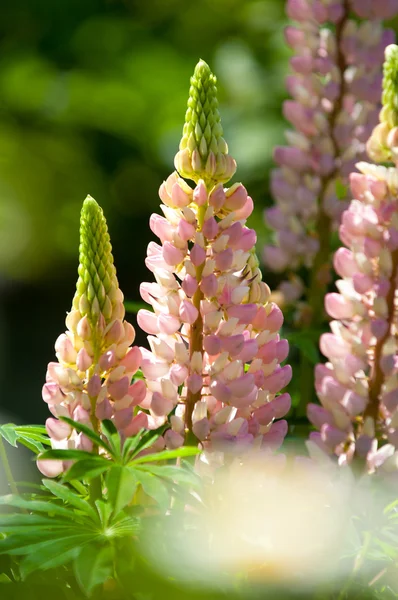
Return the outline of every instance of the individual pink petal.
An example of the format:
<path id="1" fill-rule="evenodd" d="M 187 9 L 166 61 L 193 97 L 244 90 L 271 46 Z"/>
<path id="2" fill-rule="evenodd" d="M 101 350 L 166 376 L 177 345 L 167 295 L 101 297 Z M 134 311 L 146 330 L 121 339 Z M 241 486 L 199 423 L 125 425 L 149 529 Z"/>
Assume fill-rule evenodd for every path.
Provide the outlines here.
<path id="1" fill-rule="evenodd" d="M 195 293 L 198 287 L 198 283 L 195 277 L 192 276 L 188 274 L 184 277 L 184 279 L 182 283 L 182 288 L 185 293 L 188 297 L 192 297 Z"/>
<path id="2" fill-rule="evenodd" d="M 171 335 L 175 333 L 179 330 L 181 325 L 181 321 L 176 317 L 172 315 L 166 314 L 160 314 L 158 318 L 158 323 L 159 331 L 164 334 Z"/>
<path id="3" fill-rule="evenodd" d="M 59 441 L 68 438 L 72 432 L 72 428 L 66 423 L 57 419 L 53 418 L 48 418 L 45 425 L 49 437 L 55 440 Z"/>
<path id="4" fill-rule="evenodd" d="M 216 263 L 216 266 L 219 271 L 225 271 L 231 268 L 233 261 L 233 251 L 230 247 L 218 253 L 214 254 L 214 258 Z"/>
<path id="5" fill-rule="evenodd" d="M 187 323 L 192 325 L 197 319 L 199 314 L 198 309 L 188 300 L 183 300 L 180 305 L 179 310 L 179 314 L 182 322 Z"/>
<path id="6" fill-rule="evenodd" d="M 166 264 L 171 266 L 175 266 L 183 262 L 185 256 L 181 250 L 169 242 L 165 242 L 163 245 L 163 257 Z"/>
<path id="7" fill-rule="evenodd" d="M 169 429 L 165 432 L 164 436 L 164 440 L 167 448 L 171 450 L 176 449 L 180 447 L 184 444 L 184 437 L 180 434 L 176 432 L 171 429 Z"/>
<path id="8" fill-rule="evenodd" d="M 204 236 L 208 239 L 212 240 L 213 239 L 217 236 L 218 230 L 219 228 L 217 222 L 213 216 L 205 221 L 202 228 L 202 232 Z"/>
<path id="9" fill-rule="evenodd" d="M 190 258 L 192 262 L 195 266 L 199 266 L 200 265 L 205 261 L 206 257 L 206 251 L 202 247 L 195 243 L 192 248 L 190 252 Z"/>
<path id="10" fill-rule="evenodd" d="M 218 287 L 218 281 L 216 276 L 213 273 L 203 278 L 200 284 L 200 288 L 205 297 L 210 298 L 216 295 Z"/>
<path id="11" fill-rule="evenodd" d="M 265 378 L 264 387 L 267 390 L 272 393 L 277 393 L 283 388 L 288 385 L 292 377 L 292 370 L 290 365 L 286 365 L 283 367 L 275 369 L 274 373 Z"/>
<path id="12" fill-rule="evenodd" d="M 144 309 L 140 309 L 137 314 L 137 321 L 140 328 L 147 333 L 153 335 L 159 333 L 159 328 L 156 314 Z"/>
<path id="13" fill-rule="evenodd" d="M 203 377 L 196 373 L 192 373 L 187 379 L 187 384 L 188 390 L 194 394 L 195 394 L 200 391 L 203 386 Z"/>

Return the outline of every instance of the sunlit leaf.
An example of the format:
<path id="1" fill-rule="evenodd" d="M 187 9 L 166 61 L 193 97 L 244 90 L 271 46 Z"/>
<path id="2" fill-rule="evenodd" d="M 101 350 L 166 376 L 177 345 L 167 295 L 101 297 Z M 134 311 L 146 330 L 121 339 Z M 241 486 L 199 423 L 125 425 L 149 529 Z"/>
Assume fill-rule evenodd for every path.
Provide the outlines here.
<path id="1" fill-rule="evenodd" d="M 188 446 L 172 450 L 165 450 L 157 453 L 153 453 L 138 457 L 139 458 L 134 458 L 131 464 L 137 464 L 149 462 L 155 462 L 185 457 L 194 456 L 200 454 L 201 450 L 198 448 L 192 446 Z"/>
<path id="2" fill-rule="evenodd" d="M 112 465 L 111 461 L 91 455 L 91 458 L 86 458 L 77 462 L 70 467 L 63 476 L 63 481 L 68 482 L 81 479 L 91 479 L 100 475 L 109 469 Z"/>
<path id="3" fill-rule="evenodd" d="M 171 496 L 165 485 L 161 480 L 151 473 L 147 471 L 142 471 L 137 469 L 135 471 L 135 475 L 138 481 L 141 485 L 145 493 L 156 501 L 163 510 L 167 509 L 170 505 Z"/>
<path id="4" fill-rule="evenodd" d="M 109 545 L 98 549 L 98 545 L 88 544 L 81 551 L 74 561 L 74 571 L 78 582 L 85 593 L 89 596 L 97 586 L 102 584 L 113 574 L 112 553 L 112 549 Z"/>
<path id="5" fill-rule="evenodd" d="M 133 471 L 127 467 L 119 465 L 113 465 L 107 475 L 106 481 L 108 492 L 108 501 L 112 504 L 115 515 L 125 506 L 130 503 L 135 493 L 137 485 L 137 480 Z"/>
<path id="6" fill-rule="evenodd" d="M 44 479 L 43 484 L 53 495 L 59 498 L 88 515 L 94 520 L 97 521 L 98 520 L 98 516 L 96 512 L 90 504 L 85 500 L 80 497 L 80 496 L 65 485 L 59 483 L 53 480 Z"/>
<path id="7" fill-rule="evenodd" d="M 97 434 L 89 427 L 83 423 L 79 423 L 73 420 L 66 417 L 60 417 L 60 420 L 64 421 L 79 432 L 83 433 L 87 437 L 93 442 L 96 446 L 104 448 L 109 454 L 113 455 L 113 451 L 111 447 Z"/>

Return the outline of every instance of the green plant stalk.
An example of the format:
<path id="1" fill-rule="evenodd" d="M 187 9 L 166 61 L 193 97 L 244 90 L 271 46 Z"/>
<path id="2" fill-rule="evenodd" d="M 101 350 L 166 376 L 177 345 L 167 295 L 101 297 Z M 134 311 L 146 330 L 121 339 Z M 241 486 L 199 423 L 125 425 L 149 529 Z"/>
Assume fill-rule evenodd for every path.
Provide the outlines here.
<path id="1" fill-rule="evenodd" d="M 18 495 L 19 493 L 17 486 L 12 473 L 2 436 L 0 436 L 0 457 L 6 476 L 8 483 L 10 489 L 13 494 Z"/>
<path id="2" fill-rule="evenodd" d="M 191 327 L 189 344 L 190 350 L 190 359 L 196 350 L 203 355 L 203 319 L 200 310 L 200 306 L 203 295 L 199 285 L 202 277 L 202 273 L 204 268 L 204 263 L 196 268 L 196 279 L 198 283 L 198 287 L 193 297 L 193 303 L 198 311 L 198 317 Z M 185 445 L 197 445 L 198 441 L 192 430 L 192 415 L 196 402 L 201 400 L 201 390 L 194 394 L 188 390 L 186 402 L 185 413 L 186 438 Z M 198 213 L 198 232 L 202 229 L 205 215 L 208 205 L 207 203 L 199 208 Z"/>
<path id="3" fill-rule="evenodd" d="M 96 500 L 102 499 L 102 489 L 101 474 L 89 480 L 89 499 L 94 507 Z M 99 422 L 95 414 L 96 402 L 97 398 L 89 397 L 91 406 L 91 415 L 90 419 L 95 433 L 100 434 L 99 427 Z M 100 352 L 98 340 L 96 346 L 97 346 L 94 358 L 93 365 L 90 369 L 89 378 L 94 374 L 95 367 L 98 363 Z M 93 445 L 93 453 L 98 455 L 99 451 L 99 447 L 97 445 Z"/>

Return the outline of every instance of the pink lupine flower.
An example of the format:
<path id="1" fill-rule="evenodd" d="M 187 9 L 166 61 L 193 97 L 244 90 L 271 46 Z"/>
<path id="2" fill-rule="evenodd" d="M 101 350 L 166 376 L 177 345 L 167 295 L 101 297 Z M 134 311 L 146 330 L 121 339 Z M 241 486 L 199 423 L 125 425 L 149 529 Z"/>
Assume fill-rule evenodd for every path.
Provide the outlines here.
<path id="1" fill-rule="evenodd" d="M 269 301 L 270 290 L 262 280 L 254 248 L 256 233 L 246 226 L 246 220 L 253 210 L 253 202 L 242 184 L 236 183 L 229 188 L 223 186 L 235 173 L 235 161 L 230 157 L 224 140 L 217 105 L 215 78 L 206 63 L 200 61 L 191 80 L 190 96 L 180 149 L 175 158 L 176 171 L 161 185 L 160 192 L 162 216 L 151 216 L 151 228 L 160 239 L 160 245 L 150 242 L 148 249 L 147 267 L 153 272 L 156 283 L 143 283 L 140 288 L 143 299 L 151 305 L 153 310 L 140 310 L 137 323 L 148 333 L 149 350 L 142 348 L 142 368 L 148 388 L 147 397 L 150 412 L 171 426 L 163 436 L 170 449 L 186 443 L 203 443 L 207 448 L 240 450 L 251 447 L 279 447 L 287 431 L 287 422 L 273 420 L 283 417 L 291 407 L 289 394 L 278 395 L 291 379 L 291 366 L 279 366 L 288 354 L 287 341 L 280 340 L 278 332 L 284 320 L 280 309 Z M 189 186 L 183 178 L 194 180 L 194 187 Z"/>
<path id="2" fill-rule="evenodd" d="M 130 347 L 136 337 L 133 326 L 124 319 L 123 295 L 118 285 L 105 218 L 101 209 L 92 197 L 85 199 L 81 213 L 79 277 L 72 307 L 66 318 L 67 331 L 59 336 L 55 344 L 57 362 L 49 362 L 42 396 L 53 416 L 46 421 L 46 426 L 53 448 L 92 450 L 92 443 L 86 436 L 74 430 L 58 417 L 67 417 L 91 427 L 100 433 L 100 421 L 106 419 L 112 419 L 119 430 L 126 435 L 137 417 L 134 408 L 142 403 L 147 395 L 144 381 L 139 380 L 131 385 L 132 378 L 140 366 L 142 356 L 138 347 Z M 61 473 L 67 466 L 60 461 L 38 460 L 38 467 L 45 476 L 53 477 Z"/>
<path id="3" fill-rule="evenodd" d="M 265 221 L 275 232 L 275 243 L 265 247 L 263 257 L 268 268 L 278 272 L 293 272 L 303 267 L 311 270 L 308 291 L 297 276 L 281 286 L 282 299 L 287 303 L 296 302 L 304 292 L 306 321 L 323 322 L 322 298 L 330 279 L 331 233 L 338 228 L 342 212 L 346 209 L 349 197 L 348 178 L 357 161 L 365 159 L 365 143 L 376 123 L 381 90 L 381 67 L 385 47 L 394 41 L 393 31 L 383 29 L 381 19 L 389 19 L 398 13 L 398 0 L 384 0 L 376 2 L 372 0 L 287 0 L 287 15 L 296 23 L 287 27 L 285 33 L 286 41 L 294 52 L 290 62 L 292 71 L 287 80 L 287 87 L 292 98 L 284 103 L 283 114 L 293 127 L 286 134 L 288 146 L 276 148 L 274 157 L 278 167 L 271 175 L 271 188 L 276 205 L 265 211 Z"/>
<path id="4" fill-rule="evenodd" d="M 378 166 L 362 162 L 356 165 L 360 173 L 351 174 L 351 188 L 355 198 L 343 216 L 340 228 L 340 237 L 346 247 L 338 249 L 334 258 L 334 266 L 341 279 L 336 282 L 339 293 L 328 294 L 325 299 L 326 310 L 333 319 L 330 325 L 332 332 L 321 336 L 320 347 L 329 362 L 316 368 L 316 390 L 322 407 L 309 404 L 308 417 L 319 431 L 311 434 L 310 448 L 313 443 L 330 455 L 337 455 L 340 464 L 351 463 L 354 459 L 364 461 L 369 472 L 376 470 L 395 471 L 398 463 L 398 364 L 397 327 L 398 249 L 398 168 L 394 134 L 398 121 L 396 102 L 398 63 L 398 46 L 389 46 L 386 51 L 383 103 L 379 124 L 375 129 L 368 143 L 369 154 L 376 160 L 396 162 L 394 167 Z"/>

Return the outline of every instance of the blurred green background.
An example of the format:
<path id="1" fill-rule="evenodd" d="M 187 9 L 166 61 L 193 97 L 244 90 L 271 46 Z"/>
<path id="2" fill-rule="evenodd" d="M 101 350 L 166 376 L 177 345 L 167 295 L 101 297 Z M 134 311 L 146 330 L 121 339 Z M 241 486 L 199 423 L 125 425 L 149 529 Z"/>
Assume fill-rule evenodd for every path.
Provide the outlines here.
<path id="1" fill-rule="evenodd" d="M 258 229 L 260 250 L 266 233 L 261 214 L 267 202 L 268 175 L 274 145 L 283 141 L 281 109 L 289 51 L 283 46 L 284 4 L 282 0 L 138 0 L 15 0 L 0 5 L 0 406 L 1 420 L 10 419 L 41 423 L 49 414 L 40 396 L 47 362 L 54 358 L 54 340 L 64 329 L 64 318 L 71 305 L 77 274 L 79 210 L 88 192 L 103 206 L 108 221 L 120 283 L 127 299 L 139 301 L 139 282 L 152 278 L 144 264 L 147 243 L 153 238 L 148 225 L 150 213 L 159 209 L 158 187 L 171 171 L 183 126 L 190 76 L 200 56 L 210 64 L 218 78 L 222 120 L 230 151 L 239 164 L 235 180 L 242 180 L 255 200 L 256 210 L 250 224 Z"/>

